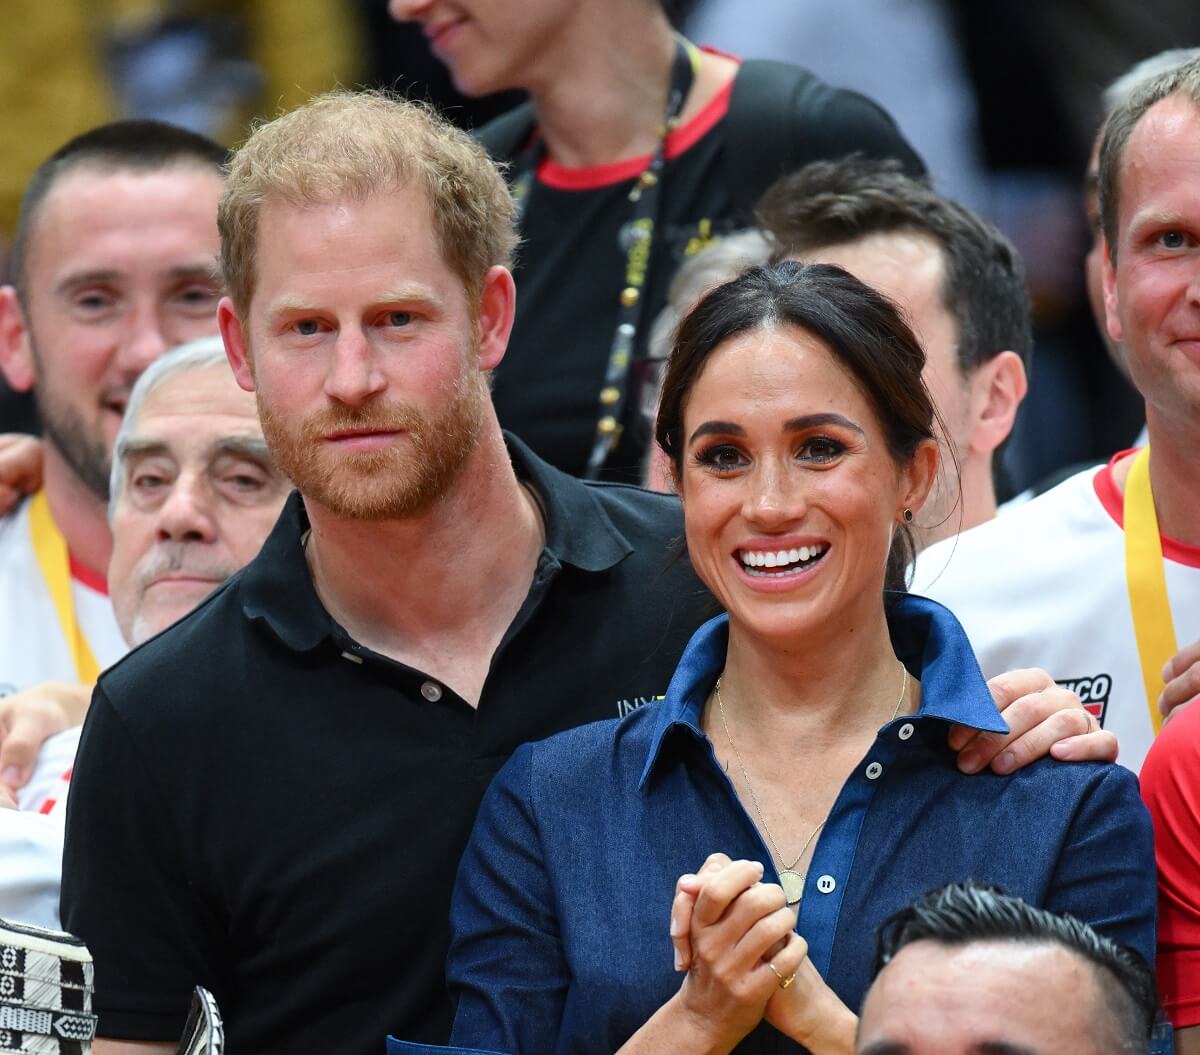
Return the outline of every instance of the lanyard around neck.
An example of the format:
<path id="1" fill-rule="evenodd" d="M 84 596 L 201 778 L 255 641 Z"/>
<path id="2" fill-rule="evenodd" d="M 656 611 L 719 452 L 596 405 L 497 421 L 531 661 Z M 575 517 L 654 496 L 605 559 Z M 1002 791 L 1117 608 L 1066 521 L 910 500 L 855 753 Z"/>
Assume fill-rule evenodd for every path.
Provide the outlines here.
<path id="1" fill-rule="evenodd" d="M 636 338 L 644 321 L 645 303 L 643 291 L 649 271 L 655 229 L 661 213 L 661 175 L 665 164 L 667 138 L 678 122 L 699 67 L 700 52 L 692 43 L 677 35 L 666 106 L 655 152 L 627 195 L 632 207 L 630 220 L 622 230 L 624 258 L 624 280 L 619 299 L 617 319 L 602 387 L 598 395 L 598 416 L 585 476 L 594 480 L 620 439 L 628 393 L 628 376 Z M 538 137 L 517 162 L 513 192 L 519 214 L 523 215 L 538 167 L 546 154 L 544 142 Z"/>
<path id="2" fill-rule="evenodd" d="M 93 686 L 99 677 L 100 668 L 84 636 L 76 614 L 71 587 L 70 559 L 65 541 L 53 519 L 45 493 L 41 491 L 31 499 L 29 514 L 30 531 L 35 557 L 51 598 L 65 639 L 71 653 L 79 683 Z"/>
<path id="3" fill-rule="evenodd" d="M 1165 665 L 1178 651 L 1167 591 L 1161 541 L 1149 475 L 1150 448 L 1146 447 L 1134 457 L 1126 480 L 1123 508 L 1126 579 L 1147 704 L 1154 733 L 1158 734 L 1163 722 L 1157 703 L 1165 685 L 1161 673 Z"/>

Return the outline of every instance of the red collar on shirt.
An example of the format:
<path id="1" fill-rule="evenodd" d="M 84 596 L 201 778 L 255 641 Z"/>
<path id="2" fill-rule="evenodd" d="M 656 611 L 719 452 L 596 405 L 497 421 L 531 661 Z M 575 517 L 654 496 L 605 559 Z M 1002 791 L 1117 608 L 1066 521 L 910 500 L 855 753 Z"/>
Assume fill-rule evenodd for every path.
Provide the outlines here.
<path id="1" fill-rule="evenodd" d="M 1093 479 L 1094 489 L 1101 504 L 1117 525 L 1123 529 L 1124 496 L 1118 489 L 1113 478 L 1113 470 L 1116 464 L 1126 457 L 1135 453 L 1135 449 L 1129 449 L 1116 453 L 1108 464 L 1097 471 Z M 1164 558 L 1186 566 L 1200 568 L 1200 547 L 1187 544 L 1165 535 L 1160 535 Z"/>
<path id="2" fill-rule="evenodd" d="M 641 174 L 650 164 L 651 154 L 593 166 L 577 167 L 564 167 L 546 156 L 538 167 L 537 178 L 540 183 L 558 190 L 579 191 L 591 190 L 633 179 Z M 668 135 L 665 147 L 665 158 L 669 160 L 679 156 L 698 143 L 728 113 L 734 82 L 732 78 L 688 123 L 677 128 Z M 706 46 L 701 50 L 737 61 L 735 57 Z"/>
<path id="3" fill-rule="evenodd" d="M 108 597 L 108 585 L 105 576 L 80 562 L 73 554 L 69 554 L 69 562 L 70 572 L 73 579 L 95 592 Z"/>

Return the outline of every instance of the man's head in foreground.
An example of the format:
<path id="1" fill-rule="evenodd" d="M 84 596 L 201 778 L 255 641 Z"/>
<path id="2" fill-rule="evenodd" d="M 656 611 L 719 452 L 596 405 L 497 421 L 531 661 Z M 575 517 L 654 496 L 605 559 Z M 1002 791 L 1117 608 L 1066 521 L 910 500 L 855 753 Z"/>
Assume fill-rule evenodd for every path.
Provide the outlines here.
<path id="1" fill-rule="evenodd" d="M 277 518 L 289 486 L 275 468 L 258 422 L 253 398 L 234 382 L 220 338 L 205 338 L 170 351 L 154 362 L 135 384 L 116 444 L 112 475 L 110 516 L 114 542 L 109 571 L 110 591 L 119 626 L 131 647 L 140 644 L 189 612 L 214 589 L 255 556 Z"/>
<path id="2" fill-rule="evenodd" d="M 1100 154 L 1099 174 L 1101 215 L 1107 252 L 1103 264 L 1103 283 L 1108 333 L 1116 341 L 1122 341 L 1132 381 L 1144 399 L 1152 444 L 1168 458 L 1166 443 L 1171 438 L 1179 462 L 1194 458 L 1196 437 L 1200 427 L 1200 59 L 1175 67 L 1144 84 L 1108 117 Z"/>
<path id="3" fill-rule="evenodd" d="M 169 347 L 215 332 L 217 231 L 215 222 L 225 150 L 207 138 L 157 121 L 129 120 L 102 126 L 71 140 L 41 165 L 26 187 L 13 248 L 14 286 L 0 288 L 0 366 L 13 389 L 33 390 L 49 446 L 49 459 L 60 463 L 99 502 L 107 497 L 112 447 L 132 385 L 144 368 Z"/>
<path id="4" fill-rule="evenodd" d="M 229 295 L 218 307 L 220 325 L 238 383 L 256 393 L 264 433 L 280 466 L 312 503 L 346 519 L 385 519 L 424 512 L 457 481 L 485 429 L 500 443 L 485 376 L 503 356 L 512 322 L 514 295 L 509 266 L 515 242 L 513 201 L 501 176 L 479 145 L 420 106 L 378 93 L 331 93 L 258 128 L 234 158 L 219 211 L 222 268 Z"/>
<path id="5" fill-rule="evenodd" d="M 1002 234 L 969 210 L 937 194 L 927 180 L 906 175 L 896 163 L 852 158 L 833 162 L 816 162 L 779 181 L 767 192 L 759 206 L 759 221 L 776 246 L 774 258 L 836 264 L 896 301 L 907 314 L 926 352 L 925 379 L 942 419 L 951 450 L 942 445 L 942 468 L 933 494 L 918 519 L 924 545 L 989 520 L 996 513 L 993 462 L 1012 429 L 1019 406 L 1027 390 L 1027 375 L 1032 349 L 1031 311 L 1022 262 L 1016 250 Z M 960 479 L 963 503 L 958 506 Z"/>
<path id="6" fill-rule="evenodd" d="M 1104 117 L 1099 126 L 1088 161 L 1085 177 L 1084 200 L 1085 213 L 1093 242 L 1085 258 L 1085 275 L 1089 301 L 1099 331 L 1114 363 L 1128 379 L 1128 370 L 1120 344 L 1110 337 L 1106 326 L 1103 291 L 1102 264 L 1104 253 L 1104 236 L 1100 213 L 1099 190 L 1099 157 L 1107 116 L 1130 100 L 1136 91 L 1159 75 L 1200 57 L 1200 48 L 1184 48 L 1163 51 L 1138 63 L 1107 87 L 1101 96 L 1101 110 Z"/>
<path id="7" fill-rule="evenodd" d="M 1073 918 L 1055 915 L 981 885 L 966 883 L 946 886 L 892 917 L 879 930 L 878 973 L 862 1007 L 856 1050 L 859 1055 L 1138 1055 L 1146 1054 L 1157 1005 L 1153 975 L 1138 954 L 1117 945 Z"/>

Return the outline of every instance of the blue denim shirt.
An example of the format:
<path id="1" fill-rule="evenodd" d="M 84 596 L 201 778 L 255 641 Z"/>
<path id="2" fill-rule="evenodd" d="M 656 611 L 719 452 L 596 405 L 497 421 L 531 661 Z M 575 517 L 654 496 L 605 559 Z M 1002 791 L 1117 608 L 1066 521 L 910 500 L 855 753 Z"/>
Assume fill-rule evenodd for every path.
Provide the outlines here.
<path id="1" fill-rule="evenodd" d="M 592 724 L 519 749 L 491 784 L 460 867 L 453 900 L 448 982 L 458 1003 L 451 1048 L 530 1055 L 610 1055 L 680 988 L 667 927 L 676 880 L 717 851 L 763 863 L 767 880 L 777 879 L 775 864 L 700 727 L 703 704 L 725 660 L 728 620 L 721 616 L 696 631 L 662 700 L 619 721 Z M 816 967 L 846 1005 L 857 1011 L 871 979 L 876 929 L 885 918 L 941 883 L 969 879 L 988 881 L 1031 903 L 1075 916 L 1152 960 L 1155 940 L 1155 875 L 1151 827 L 1131 772 L 1113 764 L 1038 762 L 1010 776 L 960 774 L 946 740 L 950 723 L 1006 731 L 962 629 L 948 610 L 923 598 L 905 597 L 889 607 L 889 625 L 895 652 L 922 684 L 920 713 L 889 722 L 843 786 L 816 845 L 797 925 Z M 803 1049 L 763 1023 L 735 1049 L 740 1053 L 799 1052 Z M 444 1050 L 388 1040 L 392 1055 Z"/>

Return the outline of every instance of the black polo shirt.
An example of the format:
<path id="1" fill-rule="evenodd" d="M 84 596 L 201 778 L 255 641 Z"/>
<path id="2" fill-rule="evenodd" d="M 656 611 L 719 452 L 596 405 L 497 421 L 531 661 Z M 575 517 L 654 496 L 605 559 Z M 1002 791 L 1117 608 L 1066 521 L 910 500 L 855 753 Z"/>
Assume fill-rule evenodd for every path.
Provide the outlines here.
<path id="1" fill-rule="evenodd" d="M 294 494 L 258 557 L 186 619 L 136 650 L 101 677 L 81 741 L 69 799 L 62 899 L 64 925 L 87 942 L 96 962 L 96 1001 L 102 1036 L 165 1041 L 179 1036 L 193 985 L 213 990 L 225 1015 L 231 1053 L 309 1052 L 378 1055 L 388 1033 L 438 1043 L 448 1037 L 450 1018 L 443 977 L 449 898 L 458 860 L 486 784 L 517 745 L 585 722 L 616 716 L 664 691 L 683 646 L 711 603 L 684 561 L 671 559 L 682 521 L 675 500 L 622 485 L 581 483 L 551 468 L 510 439 L 513 464 L 543 500 L 547 540 L 526 600 L 495 655 L 477 710 L 422 672 L 386 659 L 357 644 L 329 617 L 312 586 L 300 539 L 307 526 L 302 501 Z"/>

